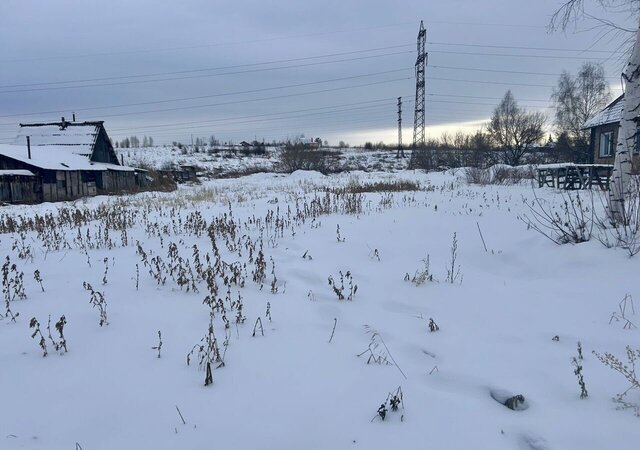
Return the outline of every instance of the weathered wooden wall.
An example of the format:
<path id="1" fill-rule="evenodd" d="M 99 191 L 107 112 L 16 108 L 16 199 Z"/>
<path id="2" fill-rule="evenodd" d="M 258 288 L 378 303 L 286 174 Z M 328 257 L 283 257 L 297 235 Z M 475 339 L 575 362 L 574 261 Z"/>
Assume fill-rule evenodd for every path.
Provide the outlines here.
<path id="1" fill-rule="evenodd" d="M 40 201 L 39 188 L 40 183 L 38 177 L 31 176 L 10 175 L 6 176 L 0 176 L 0 201 L 11 203 L 35 203 Z"/>
<path id="2" fill-rule="evenodd" d="M 91 157 L 90 156 L 91 161 L 107 163 L 119 165 L 120 164 L 117 158 L 117 156 L 110 142 L 107 134 L 103 127 L 101 126 L 98 133 Z"/>
<path id="3" fill-rule="evenodd" d="M 96 185 L 95 181 L 88 181 L 81 171 L 55 171 L 55 175 L 53 178 L 50 173 L 43 177 L 42 190 L 42 200 L 46 202 L 51 202 L 71 200 L 87 196 L 96 195 Z"/>
<path id="4" fill-rule="evenodd" d="M 117 171 L 109 170 L 101 173 L 97 177 L 97 187 L 102 191 L 112 193 L 135 190 L 137 186 L 135 172 L 131 171 Z"/>

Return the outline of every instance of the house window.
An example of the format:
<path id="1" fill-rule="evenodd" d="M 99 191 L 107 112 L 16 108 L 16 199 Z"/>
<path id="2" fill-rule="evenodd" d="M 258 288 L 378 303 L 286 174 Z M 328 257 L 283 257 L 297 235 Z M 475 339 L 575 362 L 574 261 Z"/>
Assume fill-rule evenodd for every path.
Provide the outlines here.
<path id="1" fill-rule="evenodd" d="M 613 131 L 608 131 L 600 133 L 599 154 L 600 157 L 608 157 L 613 156 L 613 148 L 614 144 L 613 139 Z"/>

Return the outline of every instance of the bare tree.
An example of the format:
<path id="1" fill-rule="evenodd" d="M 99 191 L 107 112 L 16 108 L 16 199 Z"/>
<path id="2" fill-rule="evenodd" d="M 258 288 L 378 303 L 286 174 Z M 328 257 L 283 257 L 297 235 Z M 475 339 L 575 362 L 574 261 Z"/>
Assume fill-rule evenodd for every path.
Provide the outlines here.
<path id="1" fill-rule="evenodd" d="M 499 105 L 495 108 L 488 127 L 488 132 L 493 139 L 504 150 L 504 163 L 512 165 L 520 165 L 525 154 L 530 151 L 532 145 L 543 139 L 544 133 L 545 115 L 539 112 L 529 112 L 519 106 L 509 89 Z"/>
<path id="2" fill-rule="evenodd" d="M 590 162 L 592 156 L 589 150 L 589 131 L 583 128 L 586 121 L 606 106 L 610 98 L 610 92 L 608 84 L 605 79 L 603 64 L 597 64 L 590 62 L 586 62 L 581 67 L 576 77 L 565 71 L 561 75 L 558 81 L 558 86 L 553 90 L 552 99 L 555 104 L 555 123 L 558 137 L 566 132 L 566 142 L 571 158 L 575 162 Z"/>
<path id="3" fill-rule="evenodd" d="M 608 213 L 610 220 L 617 224 L 624 224 L 627 219 L 625 204 L 627 192 L 630 184 L 632 167 L 632 155 L 638 133 L 636 121 L 640 112 L 640 25 L 634 31 L 633 47 L 626 67 L 622 75 L 625 91 L 625 98 L 618 136 L 611 183 L 609 192 Z M 593 16 L 587 14 L 584 9 L 584 0 L 569 0 L 560 7 L 552 17 L 550 25 L 552 29 L 566 29 L 569 23 L 586 17 L 593 18 Z M 626 8 L 637 19 L 640 15 L 640 0 L 597 0 L 604 9 L 615 9 Z M 619 31 L 624 29 L 612 23 L 601 20 L 599 21 L 610 27 Z"/>

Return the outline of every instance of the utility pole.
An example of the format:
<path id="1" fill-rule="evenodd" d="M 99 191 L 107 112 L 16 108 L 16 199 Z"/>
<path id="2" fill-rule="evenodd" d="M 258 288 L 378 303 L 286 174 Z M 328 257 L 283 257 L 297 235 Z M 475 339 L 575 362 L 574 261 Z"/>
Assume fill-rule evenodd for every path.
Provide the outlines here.
<path id="1" fill-rule="evenodd" d="M 402 97 L 398 97 L 398 104 L 397 102 L 398 109 L 397 114 L 398 112 L 398 146 L 397 151 L 396 158 L 405 158 L 402 142 Z"/>

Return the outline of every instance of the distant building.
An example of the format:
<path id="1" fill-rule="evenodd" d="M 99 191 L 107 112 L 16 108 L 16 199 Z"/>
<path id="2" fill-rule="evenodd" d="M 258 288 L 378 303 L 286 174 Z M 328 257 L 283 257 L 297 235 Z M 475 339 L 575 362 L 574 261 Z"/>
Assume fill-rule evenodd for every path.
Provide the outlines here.
<path id="1" fill-rule="evenodd" d="M 63 117 L 62 122 L 46 123 L 20 124 L 20 130 L 13 144 L 9 145 L 0 144 L 0 170 L 11 171 L 19 170 L 31 172 L 36 179 L 32 198 L 36 201 L 58 201 L 71 200 L 85 196 L 135 190 L 143 178 L 141 171 L 121 165 L 106 132 L 102 122 L 66 122 Z M 12 190 L 17 189 L 14 181 Z M 8 187 L 7 183 L 3 183 L 3 187 Z"/>
<path id="2" fill-rule="evenodd" d="M 309 138 L 304 137 L 300 138 L 300 143 L 310 148 L 312 148 L 316 149 L 320 147 L 321 141 L 319 138 Z"/>
<path id="3" fill-rule="evenodd" d="M 170 178 L 177 183 L 198 182 L 197 173 L 197 167 L 190 165 L 181 165 L 176 168 L 164 170 L 158 170 L 157 173 L 164 177 Z"/>
<path id="4" fill-rule="evenodd" d="M 615 151 L 624 103 L 624 95 L 621 95 L 612 102 L 599 113 L 585 123 L 584 128 L 591 131 L 590 142 L 590 146 L 594 164 L 613 164 L 615 155 Z M 640 164 L 640 139 L 636 139 L 633 155 L 634 165 Z"/>

